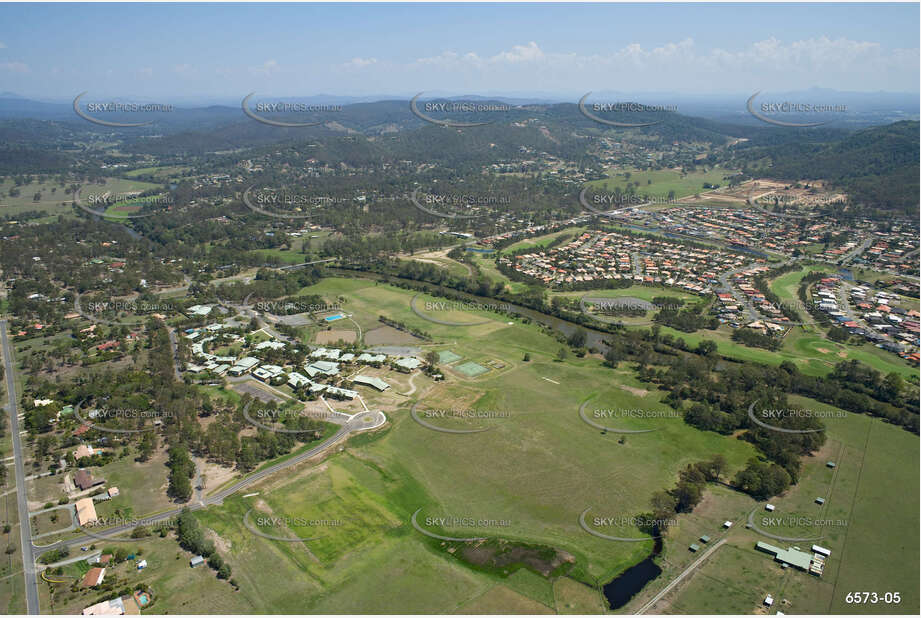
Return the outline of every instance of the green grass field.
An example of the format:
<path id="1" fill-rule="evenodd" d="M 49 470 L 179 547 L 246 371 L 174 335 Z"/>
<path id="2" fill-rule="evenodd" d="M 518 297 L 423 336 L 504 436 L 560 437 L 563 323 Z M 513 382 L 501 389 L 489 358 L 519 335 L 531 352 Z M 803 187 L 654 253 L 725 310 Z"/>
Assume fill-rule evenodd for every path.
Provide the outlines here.
<path id="1" fill-rule="evenodd" d="M 20 213 L 30 211 L 42 211 L 51 215 L 70 214 L 72 210 L 73 194 L 65 193 L 64 188 L 52 181 L 40 182 L 34 181 L 16 188 L 12 179 L 6 179 L 0 183 L 0 216 L 14 216 Z M 107 178 L 104 184 L 93 184 L 85 186 L 82 191 L 83 195 L 103 193 L 107 191 L 118 193 L 149 190 L 160 186 L 152 183 L 122 178 Z M 12 197 L 8 194 L 14 187 L 20 191 L 20 196 Z M 35 201 L 35 193 L 40 193 L 39 201 Z"/>
<path id="2" fill-rule="evenodd" d="M 695 430 L 676 418 L 618 420 L 621 428 L 657 430 L 630 436 L 620 444 L 616 434 L 604 435 L 578 418 L 579 404 L 591 398 L 588 409 L 666 409 L 657 391 L 647 391 L 628 369 L 606 369 L 597 357 L 554 362 L 559 343 L 533 326 L 485 311 L 438 313 L 439 318 L 489 322 L 462 328 L 433 324 L 414 314 L 408 305 L 413 292 L 362 280 L 328 279 L 303 291 L 343 299 L 344 308 L 365 328 L 374 326 L 380 314 L 430 331 L 436 342 L 451 342 L 454 354 L 491 370 L 473 380 L 457 376 L 418 391 L 388 415 L 391 425 L 380 436 L 362 435 L 318 466 L 302 467 L 294 474 L 269 479 L 251 489 L 259 496 L 233 498 L 199 516 L 227 542 L 227 558 L 242 589 L 218 606 L 236 611 L 360 612 L 552 612 L 601 611 L 601 597 L 591 583 L 607 580 L 648 553 L 652 542 L 614 543 L 589 535 L 578 526 L 579 514 L 588 507 L 599 514 L 632 516 L 646 510 L 653 491 L 671 486 L 680 467 L 722 451 L 736 470 L 754 453 L 750 444 Z M 572 579 L 549 580 L 527 569 L 507 574 L 486 572 L 467 566 L 440 544 L 413 530 L 408 519 L 417 508 L 432 517 L 450 516 L 508 520 L 504 528 L 439 526 L 441 532 L 481 535 L 551 547 L 573 555 Z M 504 411 L 506 415 L 484 421 L 491 430 L 473 435 L 444 434 L 424 427 L 411 419 L 409 409 L 416 400 L 424 408 Z M 306 543 L 270 540 L 254 535 L 242 522 L 248 509 L 283 517 L 283 530 L 274 525 L 258 529 L 286 536 L 322 537 Z M 175 601 L 158 600 L 157 611 L 181 611 L 186 598 L 181 592 Z M 464 427 L 468 419 L 437 419 L 431 423 Z M 303 523 L 319 520 L 342 522 L 325 528 Z M 641 538 L 639 531 L 628 526 L 618 532 Z M 422 295 L 419 304 L 438 299 Z M 521 359 L 529 351 L 530 363 Z"/>
<path id="3" fill-rule="evenodd" d="M 22 556 L 19 550 L 20 544 L 20 531 L 18 524 L 17 495 L 13 492 L 0 497 L 0 542 L 4 548 L 12 546 L 16 549 L 11 553 L 4 553 L 0 561 L 0 612 L 8 615 L 25 613 L 25 591 L 24 578 L 22 572 Z M 12 487 L 8 482 L 3 488 L 4 493 Z M 9 531 L 5 530 L 7 525 L 10 526 Z"/>
<path id="4" fill-rule="evenodd" d="M 564 235 L 574 239 L 590 228 L 582 227 L 570 227 L 548 234 L 516 242 L 503 249 L 501 253 L 508 253 L 527 248 L 544 248 L 557 238 Z"/>
<path id="5" fill-rule="evenodd" d="M 630 171 L 630 178 L 626 178 L 623 172 L 618 172 L 606 179 L 587 183 L 599 191 L 614 191 L 616 187 L 624 190 L 629 183 L 640 183 L 635 192 L 639 194 L 647 194 L 658 197 L 667 197 L 670 191 L 674 191 L 676 199 L 708 191 L 703 187 L 704 183 L 716 184 L 724 186 L 728 183 L 723 178 L 732 173 L 718 166 L 708 171 L 697 171 L 689 173 L 682 177 L 681 171 L 673 169 L 653 170 L 646 171 L 634 170 Z"/>
<path id="6" fill-rule="evenodd" d="M 726 537 L 729 542 L 651 611 L 670 613 L 755 613 L 766 595 L 771 593 L 778 602 L 774 609 L 795 614 L 841 613 L 917 613 L 919 608 L 918 579 L 918 438 L 905 430 L 870 417 L 846 413 L 842 417 L 826 418 L 828 441 L 815 456 L 804 458 L 800 481 L 783 495 L 771 499 L 777 510 L 769 515 L 756 501 L 724 488 L 712 489 L 692 514 L 679 516 L 679 525 L 668 532 L 676 541 L 667 545 L 664 574 L 643 596 L 648 599 L 693 560 L 686 546 L 701 534 L 721 535 L 720 522 L 727 519 L 736 523 Z M 783 569 L 767 555 L 753 549 L 758 540 L 785 547 L 796 545 L 807 551 L 813 541 L 796 542 L 775 541 L 744 528 L 744 520 L 753 508 L 757 527 L 772 533 L 797 538 L 821 536 L 816 543 L 833 551 L 821 578 L 793 569 Z M 901 605 L 856 605 L 845 602 L 848 591 L 900 592 Z M 795 395 L 789 401 L 798 408 L 836 412 L 841 410 Z M 819 495 L 827 500 L 823 507 L 814 502 Z M 828 460 L 838 464 L 834 470 L 826 466 Z"/>
<path id="7" fill-rule="evenodd" d="M 784 274 L 776 278 L 770 282 L 770 288 L 780 299 L 783 302 L 798 306 L 800 302 L 797 291 L 802 280 L 805 276 L 814 272 L 822 272 L 820 271 L 833 272 L 830 266 L 811 265 L 799 270 L 795 270 Z M 803 318 L 808 318 L 805 314 L 805 309 L 797 309 Z"/>
<path id="8" fill-rule="evenodd" d="M 92 471 L 95 476 L 106 479 L 106 487 L 119 487 L 120 495 L 108 501 L 100 503 L 97 509 L 97 515 L 111 517 L 118 510 L 124 513 L 128 508 L 137 517 L 155 513 L 175 506 L 166 495 L 168 469 L 165 464 L 166 460 L 165 451 L 161 450 L 153 455 L 147 462 L 141 463 L 137 462 L 130 456 L 117 459 L 106 465 Z"/>
<path id="9" fill-rule="evenodd" d="M 733 341 L 728 327 L 723 327 L 716 331 L 703 330 L 692 333 L 687 333 L 663 326 L 660 332 L 683 338 L 689 345 L 694 346 L 704 339 L 710 339 L 717 343 L 719 353 L 723 355 L 777 366 L 785 360 L 795 363 L 802 373 L 817 376 L 825 375 L 833 369 L 834 365 L 844 360 L 856 359 L 883 373 L 894 371 L 906 378 L 916 380 L 917 370 L 901 359 L 871 346 L 837 348 L 833 343 L 821 338 L 801 335 L 802 331 L 801 327 L 794 327 L 793 331 L 787 335 L 780 351 L 774 352 L 761 348 L 749 347 Z"/>
<path id="10" fill-rule="evenodd" d="M 377 432 L 356 436 L 324 458 L 261 481 L 248 489 L 249 497 L 234 496 L 195 515 L 210 529 L 241 590 L 234 592 L 208 568 L 188 569 L 188 556 L 170 538 L 138 542 L 150 564 L 143 577 L 155 594 L 155 613 L 601 613 L 606 606 L 596 587 L 648 555 L 653 542 L 613 542 L 586 533 L 578 523 L 584 509 L 603 517 L 631 517 L 648 510 L 653 493 L 673 486 L 682 467 L 721 452 L 729 462 L 723 478 L 731 478 L 756 452 L 749 442 L 695 429 L 676 417 L 641 418 L 625 413 L 603 423 L 623 430 L 654 430 L 640 434 L 603 433 L 579 418 L 581 403 L 589 416 L 612 411 L 669 411 L 660 392 L 639 381 L 625 363 L 612 370 L 596 356 L 555 360 L 560 343 L 535 325 L 488 311 L 436 310 L 425 304 L 445 300 L 420 293 L 415 305 L 424 315 L 476 325 L 452 326 L 434 323 L 413 312 L 409 302 L 417 293 L 370 280 L 335 278 L 300 290 L 339 302 L 365 332 L 380 326 L 381 315 L 429 333 L 433 341 L 416 344 L 451 353 L 445 360 L 490 368 L 475 378 L 448 371 L 446 382 L 416 381 L 417 390 L 385 409 L 390 424 Z M 823 531 L 834 555 L 822 580 L 791 570 L 782 571 L 767 556 L 753 550 L 757 534 L 744 528 L 744 519 L 756 502 L 723 486 L 710 486 L 703 502 L 670 530 L 662 558 L 663 574 L 624 609 L 635 610 L 695 560 L 686 546 L 703 534 L 729 539 L 703 567 L 657 606 L 672 612 L 753 613 L 767 592 L 791 600 L 790 612 L 854 611 L 840 604 L 846 591 L 866 588 L 901 591 L 906 609 L 917 609 L 918 437 L 866 416 L 826 420 L 830 440 L 819 455 L 805 460 L 801 482 L 776 500 L 782 513 L 826 514 L 849 523 Z M 478 536 L 551 548 L 570 554 L 574 562 L 567 577 L 548 579 L 528 569 L 487 570 L 466 564 L 446 543 L 421 535 L 409 522 L 418 509 L 421 516 L 503 521 L 501 527 L 488 523 L 422 525 L 436 533 L 465 537 Z M 438 432 L 415 421 L 409 411 L 416 403 L 419 410 L 490 411 L 490 417 L 428 417 L 429 424 L 444 429 L 487 429 L 467 434 Z M 103 473 L 134 489 L 166 483 L 164 478 L 136 479 L 124 460 Z M 91 595 L 62 592 L 54 611 L 80 611 Z M 634 527 L 621 525 L 604 529 L 606 534 L 644 538 Z M 260 537 L 252 528 L 265 535 L 314 540 L 290 542 Z M 818 494 L 829 500 L 822 510 L 812 502 Z M 835 472 L 823 465 L 832 457 L 840 464 Z M 727 534 L 720 527 L 728 519 L 737 523 Z M 821 405 L 793 397 L 797 407 Z M 694 336 L 672 331 L 693 343 Z"/>
<path id="11" fill-rule="evenodd" d="M 157 166 L 153 167 L 140 168 L 126 172 L 123 176 L 133 179 L 142 176 L 152 176 L 158 179 L 164 180 L 174 178 L 180 178 L 185 174 L 190 171 L 191 168 L 183 166 Z"/>
<path id="12" fill-rule="evenodd" d="M 473 253 L 473 261 L 487 278 L 494 282 L 499 282 L 505 285 L 507 289 L 514 293 L 519 293 L 527 289 L 527 284 L 523 282 L 512 281 L 498 270 L 495 264 L 495 254 L 479 254 Z"/>

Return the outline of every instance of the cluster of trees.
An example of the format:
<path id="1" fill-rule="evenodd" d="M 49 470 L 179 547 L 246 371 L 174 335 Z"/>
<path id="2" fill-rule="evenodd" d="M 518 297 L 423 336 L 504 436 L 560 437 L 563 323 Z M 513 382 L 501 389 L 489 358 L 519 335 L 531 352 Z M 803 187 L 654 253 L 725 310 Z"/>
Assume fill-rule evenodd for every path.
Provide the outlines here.
<path id="1" fill-rule="evenodd" d="M 757 347 L 775 351 L 779 350 L 782 345 L 782 339 L 768 332 L 763 333 L 751 328 L 738 328 L 733 331 L 731 338 L 734 341 L 750 347 Z"/>
<path id="2" fill-rule="evenodd" d="M 655 315 L 654 320 L 657 324 L 674 328 L 681 331 L 691 333 L 701 329 L 708 329 L 713 330 L 719 327 L 719 321 L 715 316 L 706 314 L 713 301 L 713 295 L 703 300 L 683 308 L 680 303 L 666 302 L 662 303 L 660 311 Z M 666 301 L 671 300 L 663 297 L 658 299 Z"/>
<path id="3" fill-rule="evenodd" d="M 766 157 L 771 160 L 770 177 L 787 179 L 791 181 L 820 178 L 827 179 L 849 195 L 851 204 L 858 207 L 863 214 L 874 216 L 891 216 L 893 211 L 916 218 L 919 198 L 919 182 L 917 170 L 917 154 L 919 147 L 919 121 L 902 121 L 888 125 L 866 129 L 852 134 L 827 132 L 793 136 L 784 143 L 768 144 L 765 139 L 754 139 L 733 148 L 738 164 L 742 165 L 744 174 L 760 175 L 760 164 Z"/>
<path id="4" fill-rule="evenodd" d="M 382 315 L 377 318 L 381 323 L 391 327 L 397 330 L 409 333 L 416 337 L 428 341 L 432 340 L 430 334 L 425 331 L 420 330 L 410 326 L 400 321 L 392 319 Z"/>
<path id="5" fill-rule="evenodd" d="M 783 493 L 790 485 L 793 480 L 791 476 L 785 468 L 773 462 L 766 462 L 751 458 L 745 468 L 737 473 L 733 481 L 734 485 L 758 500 L 766 499 Z"/>
<path id="6" fill-rule="evenodd" d="M 651 499 L 652 511 L 650 515 L 639 519 L 654 523 L 644 531 L 652 534 L 664 534 L 667 530 L 669 522 L 673 521 L 677 514 L 691 512 L 701 500 L 707 483 L 719 481 L 721 475 L 728 465 L 725 457 L 721 454 L 716 454 L 709 460 L 688 464 L 679 474 L 679 479 L 675 487 L 669 490 L 655 492 Z"/>
<path id="7" fill-rule="evenodd" d="M 176 445 L 169 448 L 167 465 L 170 471 L 168 478 L 169 482 L 167 494 L 175 499 L 183 502 L 187 501 L 192 497 L 193 489 L 191 481 L 195 474 L 195 466 L 189 454 L 188 449 L 181 445 Z"/>
<path id="8" fill-rule="evenodd" d="M 685 421 L 701 429 L 729 434 L 743 428 L 745 438 L 757 446 L 765 460 L 782 467 L 794 483 L 798 477 L 801 457 L 820 447 L 826 438 L 823 432 L 789 434 L 760 428 L 748 418 L 748 406 L 755 402 L 762 407 L 789 408 L 785 393 L 798 394 L 857 413 L 868 413 L 901 425 L 914 432 L 918 432 L 918 392 L 904 385 L 896 374 L 885 376 L 857 362 L 840 363 L 830 375 L 822 378 L 801 374 L 794 364 L 787 361 L 777 367 L 730 358 L 721 358 L 713 341 L 703 340 L 692 350 L 683 339 L 662 333 L 658 324 L 647 330 L 627 330 L 607 324 L 608 331 L 615 335 L 606 340 L 605 363 L 612 367 L 625 360 L 636 362 L 638 378 L 668 391 L 665 401 L 684 411 Z M 501 291 L 493 297 L 533 308 L 578 324 L 588 324 L 585 316 L 545 302 L 545 295 L 541 293 L 514 295 Z M 822 428 L 821 421 L 813 417 L 788 416 L 778 421 L 779 426 L 800 429 Z M 387 282 L 444 296 L 464 298 L 462 285 L 460 294 L 441 287 L 435 289 L 403 280 Z M 722 360 L 727 365 L 716 372 L 717 363 Z"/>
<path id="9" fill-rule="evenodd" d="M 207 559 L 209 566 L 216 571 L 219 578 L 224 579 L 230 579 L 232 569 L 216 551 L 213 541 L 207 539 L 203 529 L 198 521 L 188 509 L 183 509 L 177 520 L 177 535 L 180 546 L 191 552 L 202 556 Z"/>

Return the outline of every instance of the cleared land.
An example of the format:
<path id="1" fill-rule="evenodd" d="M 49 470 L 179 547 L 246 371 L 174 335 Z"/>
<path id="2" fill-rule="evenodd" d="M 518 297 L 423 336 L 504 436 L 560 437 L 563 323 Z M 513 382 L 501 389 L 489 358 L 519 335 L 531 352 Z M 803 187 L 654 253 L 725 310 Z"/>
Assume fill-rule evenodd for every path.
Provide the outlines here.
<path id="1" fill-rule="evenodd" d="M 725 488 L 713 488 L 693 514 L 680 516 L 678 525 L 670 531 L 664 560 L 665 572 L 641 596 L 648 599 L 693 559 L 686 547 L 704 533 L 718 538 L 723 520 L 736 521 L 726 538 L 730 541 L 686 581 L 651 610 L 666 613 L 756 613 L 767 593 L 776 599 L 775 609 L 789 613 L 917 613 L 919 607 L 917 506 L 918 496 L 918 437 L 899 428 L 866 416 L 844 413 L 843 417 L 825 419 L 829 440 L 816 456 L 805 458 L 800 482 L 783 495 L 770 500 L 777 507 L 774 513 L 765 512 L 763 504 Z M 783 569 L 768 555 L 753 549 L 758 540 L 785 547 L 798 546 L 807 551 L 814 541 L 790 542 L 772 540 L 744 527 L 744 521 L 754 508 L 756 525 L 763 530 L 791 538 L 821 537 L 816 543 L 833 551 L 821 578 L 791 568 Z M 853 591 L 901 592 L 900 605 L 849 605 L 844 598 Z M 791 404 L 807 409 L 843 412 L 803 397 L 791 397 Z M 823 497 L 827 503 L 818 506 L 814 498 Z M 837 463 L 835 470 L 826 466 L 828 460 Z M 639 598 L 628 607 L 640 606 Z"/>
<path id="2" fill-rule="evenodd" d="M 707 171 L 700 170 L 683 174 L 681 169 L 648 170 L 650 171 L 633 170 L 625 172 L 618 171 L 612 174 L 606 179 L 588 183 L 598 190 L 613 191 L 619 187 L 623 192 L 629 184 L 635 185 L 635 191 L 639 194 L 647 194 L 657 197 L 667 197 L 670 191 L 675 191 L 675 197 L 679 198 L 709 191 L 703 185 L 707 183 L 714 185 L 726 186 L 727 182 L 724 177 L 733 173 L 720 167 L 715 167 Z"/>

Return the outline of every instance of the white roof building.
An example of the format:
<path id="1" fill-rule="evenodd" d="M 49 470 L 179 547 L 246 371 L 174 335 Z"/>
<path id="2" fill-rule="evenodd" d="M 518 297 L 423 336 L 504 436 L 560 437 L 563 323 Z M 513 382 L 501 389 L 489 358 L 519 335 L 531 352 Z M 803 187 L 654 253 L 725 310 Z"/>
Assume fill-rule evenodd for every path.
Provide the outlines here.
<path id="1" fill-rule="evenodd" d="M 268 381 L 282 374 L 285 370 L 281 367 L 276 365 L 264 365 L 252 371 L 253 376 L 263 381 Z"/>
<path id="2" fill-rule="evenodd" d="M 355 383 L 370 386 L 382 392 L 389 389 L 390 385 L 380 378 L 376 377 L 357 375 L 351 380 Z"/>
<path id="3" fill-rule="evenodd" d="M 398 360 L 394 363 L 399 367 L 411 371 L 417 369 L 422 365 L 422 361 L 416 358 L 412 357 L 406 357 Z"/>
<path id="4" fill-rule="evenodd" d="M 312 368 L 316 370 L 317 372 L 322 373 L 328 376 L 333 376 L 338 375 L 339 371 L 338 363 L 327 361 L 315 361 L 307 368 L 308 372 Z"/>
<path id="5" fill-rule="evenodd" d="M 312 381 L 307 377 L 297 372 L 292 372 L 288 374 L 287 384 L 293 388 L 297 388 L 301 386 L 308 385 L 312 384 Z"/>
<path id="6" fill-rule="evenodd" d="M 209 315 L 212 310 L 212 305 L 195 305 L 188 308 L 187 311 L 193 315 L 204 316 Z"/>

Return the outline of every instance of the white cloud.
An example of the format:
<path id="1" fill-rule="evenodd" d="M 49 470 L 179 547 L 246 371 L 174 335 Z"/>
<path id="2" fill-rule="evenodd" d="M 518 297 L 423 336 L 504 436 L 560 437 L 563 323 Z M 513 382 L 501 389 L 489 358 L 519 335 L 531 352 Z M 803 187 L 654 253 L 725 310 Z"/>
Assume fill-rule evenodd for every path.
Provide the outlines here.
<path id="1" fill-rule="evenodd" d="M 544 52 L 540 49 L 536 42 L 532 41 L 525 45 L 514 45 L 511 51 L 502 52 L 489 59 L 490 63 L 507 63 L 538 62 L 544 60 L 545 56 Z"/>
<path id="2" fill-rule="evenodd" d="M 0 71 L 15 73 L 29 73 L 30 71 L 29 67 L 25 63 L 19 62 L 5 62 L 0 64 Z"/>
<path id="3" fill-rule="evenodd" d="M 880 42 L 821 37 L 786 42 L 775 37 L 755 41 L 734 50 L 711 47 L 703 50 L 691 37 L 647 48 L 640 43 L 631 43 L 610 52 L 591 54 L 544 50 L 534 41 L 488 56 L 472 51 L 445 51 L 437 55 L 415 59 L 405 68 L 420 71 L 435 69 L 442 82 L 460 77 L 513 88 L 538 87 L 542 89 L 569 88 L 600 83 L 623 89 L 734 91 L 751 87 L 802 88 L 814 86 L 856 90 L 902 90 L 918 81 L 919 53 L 917 49 L 885 50 Z"/>
<path id="4" fill-rule="evenodd" d="M 347 69 L 359 69 L 374 65 L 378 63 L 378 60 L 375 58 L 362 58 L 356 57 L 347 62 L 342 64 L 341 67 Z"/>
<path id="5" fill-rule="evenodd" d="M 266 76 L 278 73 L 281 70 L 277 61 L 272 59 L 266 61 L 260 66 L 251 68 L 250 72 L 256 75 L 261 75 Z"/>

